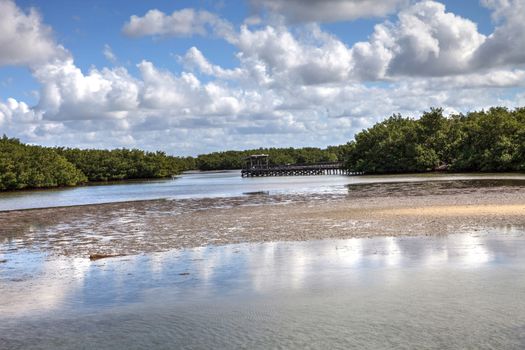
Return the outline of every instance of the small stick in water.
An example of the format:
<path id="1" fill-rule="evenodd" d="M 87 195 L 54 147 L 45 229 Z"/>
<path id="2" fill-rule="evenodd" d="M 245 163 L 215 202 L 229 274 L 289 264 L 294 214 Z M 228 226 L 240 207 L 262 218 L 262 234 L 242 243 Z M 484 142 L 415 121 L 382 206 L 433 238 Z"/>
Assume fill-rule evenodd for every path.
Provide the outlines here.
<path id="1" fill-rule="evenodd" d="M 89 259 L 93 261 L 96 260 L 107 258 L 117 257 L 122 256 L 124 256 L 124 254 L 101 254 L 95 253 L 97 254 L 91 254 L 89 255 Z"/>

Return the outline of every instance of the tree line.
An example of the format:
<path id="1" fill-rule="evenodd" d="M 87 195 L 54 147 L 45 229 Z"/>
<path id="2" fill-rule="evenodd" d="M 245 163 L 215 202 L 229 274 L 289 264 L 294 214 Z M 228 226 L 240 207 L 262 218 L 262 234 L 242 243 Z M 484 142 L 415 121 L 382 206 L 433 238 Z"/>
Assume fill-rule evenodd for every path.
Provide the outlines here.
<path id="1" fill-rule="evenodd" d="M 51 149 L 38 146 L 33 146 L 22 144 L 19 140 L 7 138 L 5 135 L 0 139 L 0 190 L 10 190 L 28 188 L 34 188 L 64 186 L 73 186 L 88 181 L 87 177 L 68 160 Z"/>
<path id="2" fill-rule="evenodd" d="M 200 155 L 195 160 L 195 165 L 198 170 L 215 170 L 240 169 L 244 166 L 246 157 L 255 154 L 269 154 L 269 165 L 296 164 L 310 164 L 322 162 L 330 162 L 343 161 L 346 153 L 347 145 L 330 146 L 325 149 L 311 147 L 299 148 L 263 148 L 240 151 L 234 151 L 216 152 Z"/>
<path id="3" fill-rule="evenodd" d="M 178 174 L 186 170 L 212 170 L 241 169 L 244 164 L 244 158 L 251 154 L 266 153 L 270 155 L 270 164 L 275 165 L 280 164 L 313 163 L 342 160 L 346 145 L 330 147 L 323 149 L 310 147 L 298 149 L 290 148 L 262 148 L 253 150 L 216 152 L 195 157 L 176 157 L 167 155 L 163 152 L 147 152 L 136 149 L 116 149 L 112 150 L 86 149 L 57 147 L 53 148 L 23 144 L 17 139 L 3 136 L 0 140 L 0 190 L 16 190 L 28 188 L 46 188 L 62 186 L 74 186 L 89 182 L 112 181 L 131 179 L 163 178 Z"/>
<path id="4" fill-rule="evenodd" d="M 46 188 L 62 186 L 73 186 L 93 181 L 111 181 L 129 179 L 162 178 L 177 174 L 182 171 L 194 168 L 194 159 L 169 156 L 162 152 L 147 152 L 135 149 L 96 150 L 90 149 L 62 148 L 52 148 L 22 144 L 18 139 L 8 137 L 4 135 L 0 140 L 0 190 L 16 190 L 28 188 Z"/>
<path id="5" fill-rule="evenodd" d="M 112 181 L 128 179 L 163 178 L 178 174 L 182 171 L 195 168 L 192 161 L 185 158 L 169 156 L 162 152 L 147 152 L 136 149 L 119 149 L 109 150 L 89 149 L 67 148 L 54 148 L 53 150 L 71 163 L 87 177 L 89 181 Z"/>
<path id="6" fill-rule="evenodd" d="M 347 144 L 346 167 L 352 170 L 375 174 L 390 173 L 423 172 L 438 170 L 444 170 L 456 172 L 464 171 L 469 172 L 475 171 L 486 172 L 525 171 L 525 108 L 518 108 L 511 110 L 501 107 L 496 107 L 488 110 L 452 115 L 445 117 L 441 108 L 434 108 L 417 119 L 394 115 L 357 134 L 354 140 Z"/>

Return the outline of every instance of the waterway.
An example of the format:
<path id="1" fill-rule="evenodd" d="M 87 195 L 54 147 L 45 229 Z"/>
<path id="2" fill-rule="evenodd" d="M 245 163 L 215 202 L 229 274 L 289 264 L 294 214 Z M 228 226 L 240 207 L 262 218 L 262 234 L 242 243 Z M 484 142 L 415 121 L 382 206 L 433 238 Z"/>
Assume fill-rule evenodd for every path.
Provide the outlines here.
<path id="1" fill-rule="evenodd" d="M 525 175 L 514 174 L 441 174 L 403 175 L 375 176 L 348 176 L 344 175 L 281 177 L 242 178 L 239 170 L 219 172 L 188 172 L 173 180 L 130 181 L 100 185 L 94 185 L 68 188 L 11 192 L 0 193 L 0 211 L 21 209 L 80 205 L 166 198 L 177 199 L 216 197 L 232 197 L 260 192 L 271 194 L 308 194 L 313 193 L 336 194 L 346 194 L 349 185 L 382 183 L 389 182 L 401 182 L 444 181 L 478 179 L 490 179 L 525 180 Z"/>
<path id="2" fill-rule="evenodd" d="M 93 261 L 87 259 L 53 258 L 33 252 L 19 252 L 18 257 L 0 265 L 0 349 L 105 349 L 286 348 L 341 349 L 358 348 L 381 349 L 460 349 L 524 349 L 525 342 L 525 231 L 509 227 L 503 227 L 474 234 L 431 237 L 390 237 L 300 242 L 279 242 L 206 247 Z"/>
<path id="3" fill-rule="evenodd" d="M 182 199 L 4 213 L 0 248 L 0 349 L 229 349 L 306 348 L 437 349 L 450 348 L 495 349 L 525 349 L 525 213 L 487 213 L 479 215 L 410 220 L 409 216 L 369 218 L 392 236 L 388 237 L 334 239 L 329 234 L 367 224 L 347 204 L 355 202 L 371 205 L 388 197 L 390 205 L 421 203 L 432 209 L 426 201 L 450 205 L 523 204 L 524 175 L 485 174 L 374 176 L 332 176 L 241 178 L 238 171 L 202 173 L 187 173 L 174 180 L 135 182 L 54 190 L 7 193 L 0 194 L 0 210 L 21 209 L 163 198 Z M 187 239 L 191 247 L 199 234 L 205 243 L 211 236 L 241 238 L 237 230 L 257 236 L 274 233 L 277 238 L 270 242 L 212 245 L 220 240 L 195 248 L 172 249 Z M 122 250 L 128 255 L 91 261 L 85 252 L 106 246 Z M 279 241 L 280 231 L 295 229 L 303 241 Z M 329 209 L 321 216 L 300 216 L 314 204 Z M 464 227 L 447 235 L 435 232 L 434 227 Z M 326 240 L 309 240 L 320 232 L 329 233 Z M 339 205 L 338 215 L 330 219 L 334 203 Z M 403 236 L 409 228 L 412 235 L 434 233 L 430 236 Z"/>

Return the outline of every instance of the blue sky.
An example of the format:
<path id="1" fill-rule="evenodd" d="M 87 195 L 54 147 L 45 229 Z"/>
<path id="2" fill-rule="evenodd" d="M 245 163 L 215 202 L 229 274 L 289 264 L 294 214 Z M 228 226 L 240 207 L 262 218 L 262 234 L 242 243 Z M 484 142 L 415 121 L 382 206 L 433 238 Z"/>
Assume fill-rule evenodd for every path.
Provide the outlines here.
<path id="1" fill-rule="evenodd" d="M 190 155 L 218 150 L 271 146 L 324 146 L 345 143 L 357 132 L 394 113 L 416 116 L 433 106 L 443 107 L 447 113 L 456 113 L 498 105 L 514 107 L 525 104 L 525 0 L 414 1 L 406 0 L 325 0 L 169 1 L 72 1 L 0 0 L 0 22 L 6 34 L 0 41 L 0 132 L 30 143 L 79 147 L 137 147 L 151 150 L 160 149 L 173 154 Z"/>

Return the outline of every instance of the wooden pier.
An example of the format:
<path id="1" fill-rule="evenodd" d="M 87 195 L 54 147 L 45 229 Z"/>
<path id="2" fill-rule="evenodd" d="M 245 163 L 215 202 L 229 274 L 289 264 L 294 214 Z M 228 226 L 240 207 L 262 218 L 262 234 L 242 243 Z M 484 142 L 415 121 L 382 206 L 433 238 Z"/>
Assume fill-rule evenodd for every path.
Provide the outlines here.
<path id="1" fill-rule="evenodd" d="M 350 171 L 344 168 L 344 162 L 329 162 L 314 164 L 300 164 L 286 165 L 268 166 L 268 155 L 254 155 L 246 158 L 246 166 L 241 171 L 241 177 L 257 177 L 280 176 L 301 176 L 324 175 L 358 175 L 362 173 Z"/>

